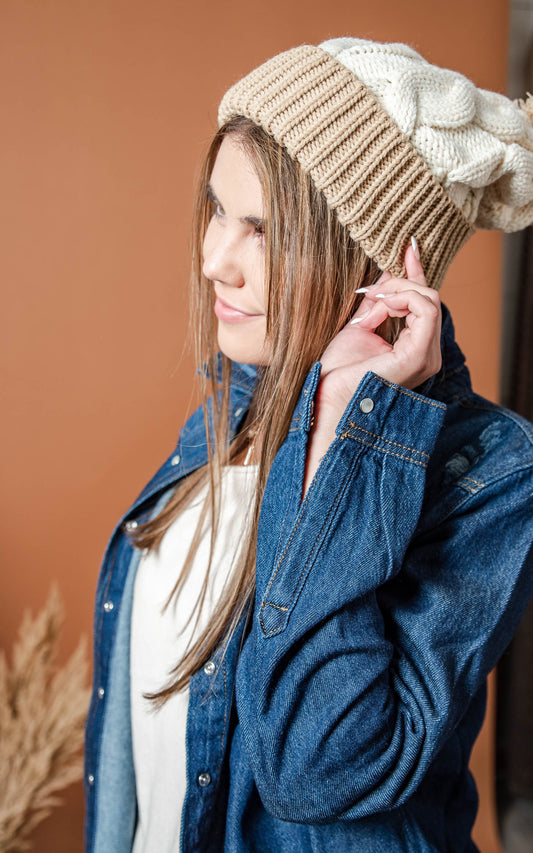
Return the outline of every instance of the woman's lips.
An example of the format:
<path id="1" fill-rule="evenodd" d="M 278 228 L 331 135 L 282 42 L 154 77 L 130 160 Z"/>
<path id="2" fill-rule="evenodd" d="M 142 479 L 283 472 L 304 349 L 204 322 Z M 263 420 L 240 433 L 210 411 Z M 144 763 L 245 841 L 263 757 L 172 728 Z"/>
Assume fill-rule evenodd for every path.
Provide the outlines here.
<path id="1" fill-rule="evenodd" d="M 217 296 L 215 301 L 214 310 L 218 319 L 224 322 L 231 323 L 235 323 L 247 321 L 263 316 L 260 314 L 248 313 L 233 307 Z"/>

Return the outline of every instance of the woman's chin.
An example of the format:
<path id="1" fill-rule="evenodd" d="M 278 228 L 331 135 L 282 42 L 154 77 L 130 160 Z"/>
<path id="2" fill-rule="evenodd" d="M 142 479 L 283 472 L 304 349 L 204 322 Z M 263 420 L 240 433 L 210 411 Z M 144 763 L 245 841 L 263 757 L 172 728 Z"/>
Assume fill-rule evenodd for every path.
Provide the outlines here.
<path id="1" fill-rule="evenodd" d="M 221 328 L 219 323 L 218 340 L 218 344 L 220 351 L 232 361 L 247 364 L 258 365 L 264 365 L 268 363 L 269 359 L 264 345 L 264 341 L 258 340 L 258 336 L 250 336 L 250 340 L 237 340 L 238 335 L 232 334 L 228 334 Z"/>

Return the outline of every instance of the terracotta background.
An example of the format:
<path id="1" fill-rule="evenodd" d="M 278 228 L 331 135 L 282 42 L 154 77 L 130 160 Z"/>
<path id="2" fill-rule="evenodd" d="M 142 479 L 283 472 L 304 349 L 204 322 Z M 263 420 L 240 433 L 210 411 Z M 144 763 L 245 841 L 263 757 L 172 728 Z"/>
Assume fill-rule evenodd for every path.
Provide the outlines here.
<path id="1" fill-rule="evenodd" d="M 92 601 L 100 559 L 113 523 L 169 451 L 193 399 L 191 359 L 186 347 L 189 220 L 196 167 L 215 124 L 217 101 L 230 83 L 264 59 L 295 44 L 346 34 L 378 39 L 408 41 L 433 61 L 460 70 L 482 87 L 505 90 L 508 11 L 506 0 L 412 0 L 407 4 L 384 0 L 309 0 L 304 3 L 200 0 L 190 4 L 158 0 L 0 0 L 0 78 L 2 113 L 0 180 L 2 295 L 2 477 L 1 540 L 3 553 L 0 616 L 0 646 L 9 650 L 25 607 L 41 608 L 53 579 L 57 579 L 67 607 L 63 653 L 72 651 L 80 633 L 90 635 Z M 496 234 L 478 234 L 454 264 L 444 288 L 479 392 L 495 399 L 498 391 L 501 241 Z M 65 805 L 34 834 L 38 851 L 81 852 L 82 805 L 80 785 L 67 792 Z M 486 729 L 474 767 L 482 788 L 482 809 L 475 836 L 484 853 L 496 851 L 490 801 L 490 734 Z"/>

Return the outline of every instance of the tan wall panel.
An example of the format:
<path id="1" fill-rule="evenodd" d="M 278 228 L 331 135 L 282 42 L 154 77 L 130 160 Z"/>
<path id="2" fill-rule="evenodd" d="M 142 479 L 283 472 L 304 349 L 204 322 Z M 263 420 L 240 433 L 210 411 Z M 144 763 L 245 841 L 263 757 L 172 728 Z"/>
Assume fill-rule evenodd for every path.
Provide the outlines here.
<path id="1" fill-rule="evenodd" d="M 186 342 L 189 223 L 195 171 L 206 142 L 215 126 L 217 101 L 228 84 L 262 60 L 293 45 L 345 34 L 411 43 L 433 61 L 459 69 L 485 88 L 504 89 L 507 4 L 504 0 L 449 0 L 446 4 L 416 0 L 406 4 L 383 0 L 291 3 L 281 0 L 256 5 L 238 0 L 184 4 L 167 0 L 38 0 L 4 0 L 0 6 L 0 82 L 3 119 L 0 166 L 1 247 L 4 309 L 3 335 L 2 504 L 3 575 L 0 632 L 1 647 L 10 647 L 25 606 L 41 607 L 52 579 L 57 579 L 66 603 L 65 650 L 72 649 L 80 632 L 90 634 L 92 600 L 100 558 L 113 523 L 171 447 L 191 402 L 193 373 Z M 452 267 L 445 289 L 479 391 L 495 398 L 498 387 L 501 241 L 497 235 L 476 236 Z M 81 807 L 78 789 L 36 835 L 39 851 L 81 851 Z M 496 850 L 485 840 L 483 851 Z"/>

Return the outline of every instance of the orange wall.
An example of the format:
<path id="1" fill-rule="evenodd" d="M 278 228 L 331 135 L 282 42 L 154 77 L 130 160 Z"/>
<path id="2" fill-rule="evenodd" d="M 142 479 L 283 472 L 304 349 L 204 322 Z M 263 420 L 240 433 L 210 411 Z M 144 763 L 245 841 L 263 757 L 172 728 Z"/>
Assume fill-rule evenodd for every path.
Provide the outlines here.
<path id="1" fill-rule="evenodd" d="M 3 296 L 3 333 L 2 500 L 3 576 L 0 621 L 0 646 L 10 647 L 25 606 L 41 607 L 53 578 L 57 578 L 67 606 L 64 649 L 71 651 L 80 632 L 90 633 L 92 600 L 100 558 L 113 523 L 170 449 L 191 402 L 192 370 L 186 343 L 189 222 L 195 171 L 207 139 L 215 126 L 217 102 L 226 87 L 254 65 L 285 48 L 346 33 L 383 40 L 407 40 L 434 62 L 457 68 L 485 88 L 505 88 L 507 0 L 410 0 L 409 4 L 388 0 L 309 0 L 303 4 L 274 0 L 261 4 L 233 0 L 189 3 L 163 0 L 2 0 L 0 7 L 0 69 L 2 113 L 0 187 Z M 444 288 L 479 390 L 494 399 L 498 386 L 501 244 L 498 235 L 477 235 L 454 265 Z M 81 851 L 81 804 L 79 787 L 69 791 L 67 804 L 35 834 L 39 851 Z M 480 766 L 491 758 L 485 746 L 479 755 Z M 497 849 L 487 840 L 482 842 L 484 853 Z M 489 825 L 483 816 L 479 833 Z"/>

